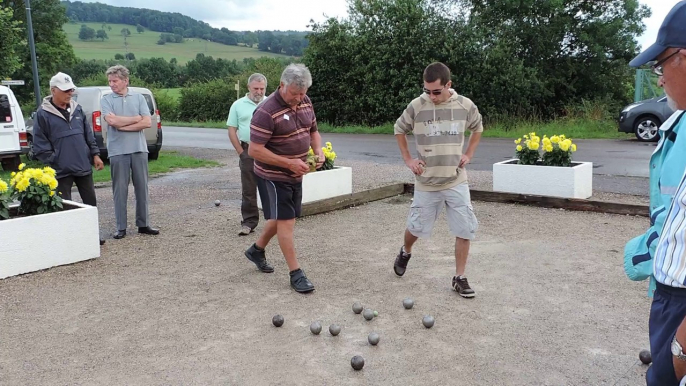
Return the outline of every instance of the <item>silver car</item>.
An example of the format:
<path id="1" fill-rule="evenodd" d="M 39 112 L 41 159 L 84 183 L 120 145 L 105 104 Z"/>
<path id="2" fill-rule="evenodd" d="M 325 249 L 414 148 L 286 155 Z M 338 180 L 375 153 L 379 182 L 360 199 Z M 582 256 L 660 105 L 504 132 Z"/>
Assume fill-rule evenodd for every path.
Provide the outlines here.
<path id="1" fill-rule="evenodd" d="M 670 117 L 674 112 L 668 105 L 666 96 L 662 96 L 630 104 L 624 108 L 620 114 L 619 121 L 619 132 L 634 133 L 637 139 L 644 142 L 655 142 L 659 140 L 658 130 L 662 123 Z"/>

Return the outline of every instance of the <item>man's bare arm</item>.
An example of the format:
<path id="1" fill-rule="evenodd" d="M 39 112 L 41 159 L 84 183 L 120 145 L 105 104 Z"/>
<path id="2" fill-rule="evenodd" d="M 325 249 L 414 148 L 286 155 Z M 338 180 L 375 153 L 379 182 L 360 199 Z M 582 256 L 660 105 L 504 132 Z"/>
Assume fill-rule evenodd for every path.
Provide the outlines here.
<path id="1" fill-rule="evenodd" d="M 118 130 L 123 131 L 127 131 L 132 132 L 141 131 L 143 130 L 151 127 L 151 117 L 149 116 L 143 116 L 141 120 L 135 123 L 131 124 L 130 125 L 118 128 Z"/>
<path id="2" fill-rule="evenodd" d="M 401 154 L 406 165 L 413 173 L 417 175 L 421 175 L 423 171 L 423 168 L 425 165 L 423 161 L 417 159 L 413 159 L 410 153 L 406 134 L 394 134 L 397 141 Z"/>
<path id="3" fill-rule="evenodd" d="M 239 156 L 244 151 L 242 147 L 239 139 L 237 135 L 237 128 L 232 126 L 228 126 L 228 135 L 231 143 Z"/>
<path id="4" fill-rule="evenodd" d="M 108 113 L 104 118 L 108 125 L 112 126 L 118 129 L 122 127 L 128 126 L 136 123 L 142 121 L 143 117 L 139 115 L 135 116 L 117 116 L 112 113 Z"/>
<path id="5" fill-rule="evenodd" d="M 292 159 L 277 155 L 267 149 L 264 144 L 258 144 L 252 141 L 248 149 L 248 154 L 257 161 L 291 170 L 294 174 L 298 176 L 306 174 L 309 170 L 309 166 L 300 159 Z"/>

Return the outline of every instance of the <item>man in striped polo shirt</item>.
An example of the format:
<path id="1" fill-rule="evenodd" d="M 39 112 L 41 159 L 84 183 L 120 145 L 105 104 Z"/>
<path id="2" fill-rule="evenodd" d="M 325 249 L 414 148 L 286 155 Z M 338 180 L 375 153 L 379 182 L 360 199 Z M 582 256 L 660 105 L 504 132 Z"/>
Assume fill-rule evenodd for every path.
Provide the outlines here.
<path id="1" fill-rule="evenodd" d="M 649 323 L 649 337 L 653 363 L 646 373 L 646 382 L 648 386 L 673 386 L 686 384 L 686 293 L 686 175 L 683 175 L 683 166 L 675 156 L 663 159 L 671 165 L 663 164 L 662 169 L 671 172 L 681 172 L 682 176 L 676 190 L 668 193 L 673 195 L 657 244 L 653 264 L 653 272 L 656 287 L 650 312 Z M 680 1 L 672 9 L 663 22 L 655 43 L 631 61 L 630 66 L 638 67 L 655 60 L 651 67 L 659 77 L 666 94 L 678 110 L 686 110 L 686 1 Z M 683 144 L 681 136 L 686 134 L 686 119 L 681 118 L 671 129 L 671 133 L 667 140 L 673 141 L 675 147 Z M 678 154 L 686 150 L 682 147 L 671 152 Z"/>
<path id="2" fill-rule="evenodd" d="M 475 104 L 469 99 L 458 94 L 451 87 L 451 73 L 448 67 L 442 63 L 432 63 L 423 71 L 424 93 L 409 104 L 395 125 L 395 136 L 406 164 L 415 175 L 416 180 L 413 200 L 407 222 L 407 227 L 404 234 L 404 243 L 394 262 L 394 271 L 399 277 L 404 275 L 411 256 L 412 247 L 419 237 L 429 237 L 438 216 L 445 205 L 450 231 L 456 239 L 455 246 L 456 273 L 452 280 L 452 287 L 461 297 L 472 298 L 476 295 L 464 275 L 471 241 L 479 225 L 472 209 L 465 167 L 471 160 L 479 143 L 483 129 L 481 116 Z M 413 159 L 409 151 L 406 136 L 410 133 L 414 133 L 418 155 L 418 159 Z M 466 129 L 472 132 L 466 152 L 462 152 Z"/>
<path id="3" fill-rule="evenodd" d="M 251 121 L 249 155 L 254 158 L 254 170 L 266 224 L 257 241 L 245 252 L 245 256 L 256 265 L 260 271 L 269 273 L 275 270 L 266 262 L 265 249 L 272 238 L 276 235 L 290 272 L 290 284 L 296 292 L 305 293 L 313 291 L 314 287 L 300 267 L 295 253 L 293 235 L 295 220 L 301 213 L 302 191 L 302 178 L 309 170 L 306 160 L 310 146 L 320 158 L 317 167 L 321 166 L 325 159 L 321 149 L 321 141 L 312 104 L 306 93 L 312 82 L 310 71 L 303 64 L 291 64 L 283 71 L 279 88 L 257 107 Z"/>

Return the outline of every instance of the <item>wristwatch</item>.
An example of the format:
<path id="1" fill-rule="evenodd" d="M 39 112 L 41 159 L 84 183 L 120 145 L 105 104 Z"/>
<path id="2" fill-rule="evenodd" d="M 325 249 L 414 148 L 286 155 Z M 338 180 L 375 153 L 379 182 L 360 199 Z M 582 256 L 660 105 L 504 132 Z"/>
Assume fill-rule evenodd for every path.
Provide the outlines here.
<path id="1" fill-rule="evenodd" d="M 680 343 L 676 340 L 676 336 L 675 336 L 672 341 L 671 346 L 671 351 L 673 355 L 674 356 L 678 359 L 682 361 L 686 361 L 686 355 L 683 351 L 683 349 Z"/>

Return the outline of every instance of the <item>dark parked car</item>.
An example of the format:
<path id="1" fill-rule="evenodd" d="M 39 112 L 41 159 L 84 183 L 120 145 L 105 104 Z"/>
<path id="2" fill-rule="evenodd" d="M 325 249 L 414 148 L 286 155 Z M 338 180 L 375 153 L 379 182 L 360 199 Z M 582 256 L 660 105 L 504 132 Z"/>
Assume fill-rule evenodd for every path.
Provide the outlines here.
<path id="1" fill-rule="evenodd" d="M 674 112 L 668 105 L 666 96 L 662 96 L 630 104 L 622 110 L 619 119 L 619 132 L 634 133 L 636 137 L 639 141 L 650 142 L 654 142 L 659 140 L 658 130 L 662 123 L 670 117 Z"/>

